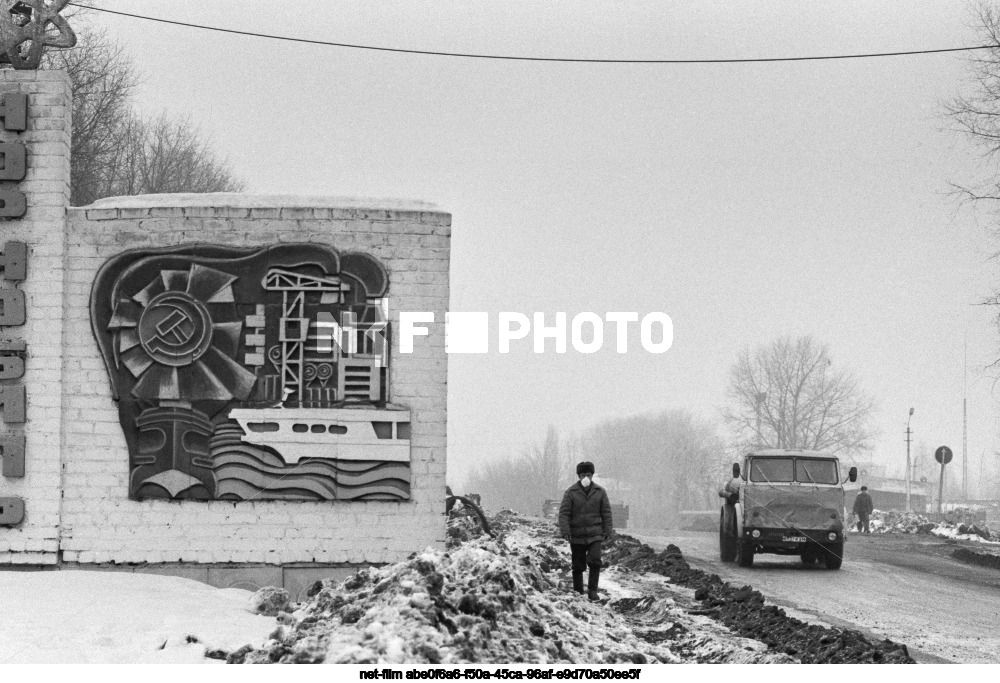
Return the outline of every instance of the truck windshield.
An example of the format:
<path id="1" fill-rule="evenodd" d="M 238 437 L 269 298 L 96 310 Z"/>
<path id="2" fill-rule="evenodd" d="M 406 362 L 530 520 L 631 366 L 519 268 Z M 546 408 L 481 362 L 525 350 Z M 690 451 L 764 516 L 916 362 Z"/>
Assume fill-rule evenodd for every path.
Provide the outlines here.
<path id="1" fill-rule="evenodd" d="M 836 461 L 832 460 L 828 460 L 796 459 L 796 481 L 804 483 L 829 484 L 838 484 L 838 479 Z"/>
<path id="2" fill-rule="evenodd" d="M 750 480 L 757 482 L 790 482 L 794 481 L 794 460 L 791 458 L 753 458 L 751 462 L 750 473 Z"/>
<path id="3" fill-rule="evenodd" d="M 758 457 L 751 460 L 750 469 L 750 481 L 768 483 L 787 483 L 794 482 L 832 485 L 838 483 L 837 460 L 827 460 L 792 458 L 770 457 L 762 458 Z"/>

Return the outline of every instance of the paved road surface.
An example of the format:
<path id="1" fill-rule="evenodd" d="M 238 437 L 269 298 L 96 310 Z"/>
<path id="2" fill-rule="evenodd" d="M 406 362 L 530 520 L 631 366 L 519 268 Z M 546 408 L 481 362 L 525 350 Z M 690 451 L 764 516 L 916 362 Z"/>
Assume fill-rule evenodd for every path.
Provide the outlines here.
<path id="1" fill-rule="evenodd" d="M 839 627 L 857 629 L 874 636 L 905 643 L 916 660 L 926 662 L 1000 663 L 1000 570 L 967 565 L 949 557 L 956 545 L 931 536 L 899 535 L 851 535 L 847 542 L 843 567 L 837 571 L 827 570 L 820 565 L 803 566 L 796 556 L 758 555 L 750 569 L 719 561 L 717 532 L 651 530 L 628 532 L 659 550 L 671 542 L 678 546 L 691 564 L 737 585 L 750 585 L 794 616 Z"/>

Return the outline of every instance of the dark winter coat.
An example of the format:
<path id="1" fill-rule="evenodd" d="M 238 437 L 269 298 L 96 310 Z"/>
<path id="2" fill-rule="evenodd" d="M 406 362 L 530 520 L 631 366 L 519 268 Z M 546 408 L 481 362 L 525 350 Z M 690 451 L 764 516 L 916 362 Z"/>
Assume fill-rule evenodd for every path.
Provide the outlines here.
<path id="1" fill-rule="evenodd" d="M 874 508 L 873 502 L 871 496 L 866 492 L 859 492 L 854 501 L 852 513 L 860 515 L 862 514 L 869 515 L 873 512 Z"/>
<path id="2" fill-rule="evenodd" d="M 591 486 L 586 491 L 579 481 L 568 488 L 564 494 L 559 513 L 559 529 L 564 538 L 568 533 L 571 544 L 585 544 L 610 539 L 613 532 L 611 506 L 605 489 L 592 481 Z"/>

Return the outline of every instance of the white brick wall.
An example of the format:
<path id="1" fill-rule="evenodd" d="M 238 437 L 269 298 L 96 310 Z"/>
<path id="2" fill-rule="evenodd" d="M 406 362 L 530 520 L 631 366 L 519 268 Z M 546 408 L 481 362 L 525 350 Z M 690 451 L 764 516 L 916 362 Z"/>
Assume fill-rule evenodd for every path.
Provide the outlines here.
<path id="1" fill-rule="evenodd" d="M 378 257 L 389 269 L 391 320 L 398 325 L 398 310 L 431 310 L 442 321 L 448 300 L 450 216 L 446 213 L 338 208 L 327 209 L 263 206 L 259 208 L 166 206 L 149 208 L 69 209 L 66 253 L 64 404 L 65 421 L 63 530 L 61 542 L 64 560 L 73 562 L 318 563 L 395 562 L 428 545 L 443 545 L 446 430 L 446 364 L 442 326 L 432 326 L 431 338 L 421 338 L 417 354 L 400 354 L 395 334 L 390 361 L 390 395 L 393 402 L 409 407 L 412 414 L 411 501 L 300 503 L 266 501 L 262 502 L 128 501 L 128 455 L 110 385 L 91 332 L 88 309 L 91 283 L 104 260 L 126 249 L 142 246 L 167 246 L 195 242 L 243 246 L 305 241 L 327 244 L 340 251 L 364 251 Z"/>
<path id="2" fill-rule="evenodd" d="M 0 564 L 54 564 L 58 562 L 60 511 L 60 458 L 63 388 L 62 372 L 63 348 L 58 342 L 62 337 L 63 278 L 65 213 L 69 202 L 70 90 L 68 77 L 61 71 L 4 71 L 0 77 L 0 92 L 25 92 L 28 96 L 28 126 L 25 132 L 0 131 L 0 139 L 7 141 L 19 140 L 27 146 L 27 175 L 15 186 L 27 195 L 27 214 L 20 219 L 0 219 L 0 243 L 23 240 L 28 246 L 27 280 L 17 284 L 26 297 L 26 325 L 0 329 L 0 337 L 27 340 L 24 382 L 27 396 L 26 421 L 23 425 L 0 425 L 0 430 L 25 432 L 25 478 L 0 478 L 0 496 L 18 496 L 25 500 L 25 519 L 19 527 L 0 527 Z"/>
<path id="3" fill-rule="evenodd" d="M 400 355 L 395 334 L 390 361 L 390 395 L 393 402 L 407 406 L 412 412 L 411 499 L 405 502 L 294 503 L 281 501 L 223 502 L 128 500 L 128 454 L 109 380 L 89 325 L 90 286 L 105 260 L 126 249 L 200 242 L 244 246 L 306 241 L 328 244 L 340 251 L 365 251 L 380 259 L 389 270 L 391 319 L 397 325 L 399 310 L 430 310 L 442 321 L 448 300 L 451 216 L 443 212 L 348 206 L 247 206 L 177 206 L 166 200 L 164 206 L 134 207 L 68 208 L 71 93 L 67 76 L 59 71 L 5 71 L 0 76 L 0 89 L 28 92 L 29 129 L 22 133 L 0 133 L 0 139 L 20 139 L 28 145 L 28 175 L 18 186 L 27 196 L 28 214 L 22 219 L 0 221 L 0 242 L 14 240 L 28 243 L 28 278 L 17 286 L 27 294 L 27 325 L 0 330 L 0 336 L 27 340 L 26 477 L 0 480 L 0 495 L 25 498 L 26 518 L 19 528 L 0 527 L 0 564 L 56 564 L 62 561 L 85 563 L 377 563 L 398 561 L 413 551 L 445 542 L 443 509 L 446 453 L 446 372 L 443 325 L 431 326 L 431 337 L 420 338 L 414 354 Z"/>

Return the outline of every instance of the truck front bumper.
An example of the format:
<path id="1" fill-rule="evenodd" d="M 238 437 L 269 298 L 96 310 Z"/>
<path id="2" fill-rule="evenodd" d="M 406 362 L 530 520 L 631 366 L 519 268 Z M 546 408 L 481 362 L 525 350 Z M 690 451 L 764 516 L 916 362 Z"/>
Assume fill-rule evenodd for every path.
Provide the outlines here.
<path id="1" fill-rule="evenodd" d="M 782 554 L 800 554 L 805 547 L 810 545 L 831 546 L 844 540 L 843 530 L 827 529 L 800 529 L 748 527 L 743 530 L 743 541 L 753 543 L 758 552 L 768 552 Z"/>

